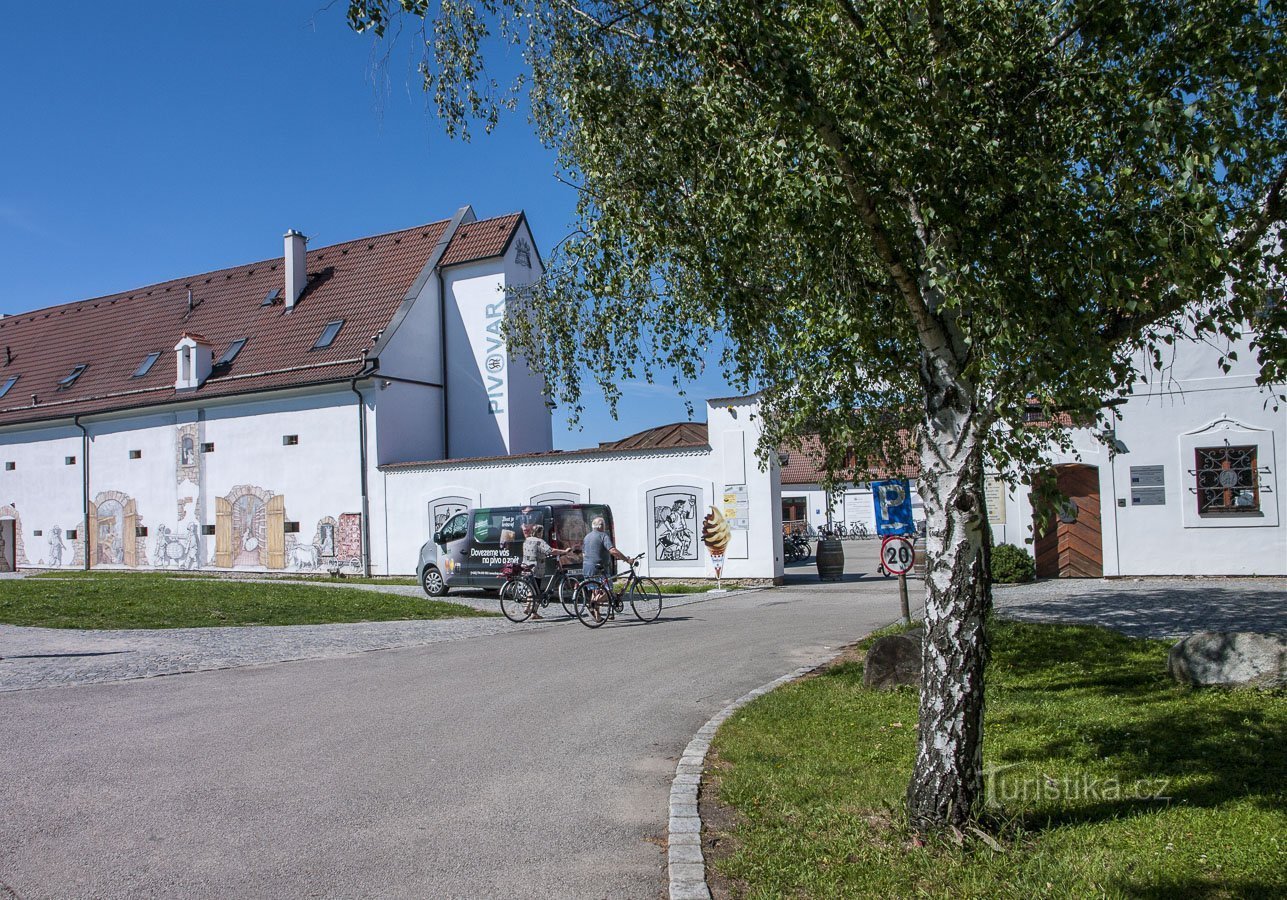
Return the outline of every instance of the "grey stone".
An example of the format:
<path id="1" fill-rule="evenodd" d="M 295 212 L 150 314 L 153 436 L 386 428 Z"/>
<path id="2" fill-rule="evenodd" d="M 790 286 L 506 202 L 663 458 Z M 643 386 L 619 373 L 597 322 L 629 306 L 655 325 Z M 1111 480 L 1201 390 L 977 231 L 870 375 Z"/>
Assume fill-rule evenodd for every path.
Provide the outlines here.
<path id="1" fill-rule="evenodd" d="M 1266 689 L 1287 687 L 1287 639 L 1280 635 L 1249 632 L 1200 632 L 1182 639 L 1171 648 L 1168 657 L 1168 670 L 1175 680 L 1188 684 L 1256 687 Z"/>
<path id="2" fill-rule="evenodd" d="M 710 900 L 711 895 L 704 881 L 693 881 L 691 882 L 672 882 L 669 893 L 671 900 Z"/>
<path id="3" fill-rule="evenodd" d="M 886 690 L 905 685 L 919 685 L 921 678 L 923 629 L 914 629 L 902 634 L 885 636 L 874 641 L 867 652 L 864 664 L 864 685 L 870 688 Z"/>
<path id="4" fill-rule="evenodd" d="M 670 864 L 682 864 L 686 863 L 697 864 L 704 864 L 703 852 L 699 844 L 671 844 L 668 849 L 668 857 Z"/>

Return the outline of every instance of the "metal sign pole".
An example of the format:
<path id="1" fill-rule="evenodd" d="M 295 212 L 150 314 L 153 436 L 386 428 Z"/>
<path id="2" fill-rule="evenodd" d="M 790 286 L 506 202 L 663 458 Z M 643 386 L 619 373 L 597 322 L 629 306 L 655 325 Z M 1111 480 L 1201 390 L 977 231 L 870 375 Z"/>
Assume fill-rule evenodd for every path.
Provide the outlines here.
<path id="1" fill-rule="evenodd" d="M 898 576 L 899 588 L 901 617 L 900 624 L 905 625 L 910 625 L 910 619 L 909 600 L 906 574 L 901 574 Z"/>

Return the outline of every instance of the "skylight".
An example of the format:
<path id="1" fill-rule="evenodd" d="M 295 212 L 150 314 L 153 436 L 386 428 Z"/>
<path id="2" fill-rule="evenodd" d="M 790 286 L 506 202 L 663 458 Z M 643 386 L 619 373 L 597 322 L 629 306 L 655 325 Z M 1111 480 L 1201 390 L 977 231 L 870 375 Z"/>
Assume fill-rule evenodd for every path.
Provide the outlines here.
<path id="1" fill-rule="evenodd" d="M 330 346 L 345 323 L 345 320 L 336 320 L 328 323 L 311 349 L 318 349 L 325 348 Z"/>
<path id="2" fill-rule="evenodd" d="M 147 356 L 137 368 L 131 377 L 136 378 L 142 377 L 148 374 L 148 373 L 160 356 L 160 352 L 150 352 Z"/>
<path id="3" fill-rule="evenodd" d="M 4 381 L 3 385 L 0 385 L 0 398 L 2 398 L 6 395 L 16 382 L 19 376 L 15 375 L 10 377 Z"/>
<path id="4" fill-rule="evenodd" d="M 214 366 L 225 366 L 231 364 L 247 342 L 248 338 L 240 338 L 233 341 L 215 363 Z"/>
<path id="5" fill-rule="evenodd" d="M 265 307 L 273 305 L 281 296 L 281 288 L 275 288 L 268 292 L 268 293 L 261 302 L 261 307 Z"/>
<path id="6" fill-rule="evenodd" d="M 71 372 L 59 381 L 57 390 L 63 390 L 72 386 L 87 368 L 86 364 L 81 364 L 75 366 Z"/>

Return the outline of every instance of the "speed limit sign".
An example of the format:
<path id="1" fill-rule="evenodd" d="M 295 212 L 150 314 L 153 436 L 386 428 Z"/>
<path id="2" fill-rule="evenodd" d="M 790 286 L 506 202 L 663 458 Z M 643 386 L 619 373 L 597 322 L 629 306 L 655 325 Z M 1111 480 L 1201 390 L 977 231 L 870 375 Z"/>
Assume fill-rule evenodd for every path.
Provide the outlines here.
<path id="1" fill-rule="evenodd" d="M 911 571 L 914 561 L 914 545 L 910 538 L 899 535 L 890 535 L 884 539 L 881 549 L 881 556 L 882 564 L 886 571 L 894 575 L 904 575 Z"/>

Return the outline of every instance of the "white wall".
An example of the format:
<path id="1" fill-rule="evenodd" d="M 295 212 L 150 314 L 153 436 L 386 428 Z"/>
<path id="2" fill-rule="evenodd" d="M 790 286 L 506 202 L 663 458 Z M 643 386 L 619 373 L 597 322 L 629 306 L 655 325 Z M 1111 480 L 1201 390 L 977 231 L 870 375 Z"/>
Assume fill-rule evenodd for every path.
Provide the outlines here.
<path id="1" fill-rule="evenodd" d="M 68 423 L 34 428 L 0 430 L 0 517 L 15 517 L 15 532 L 21 536 L 22 557 L 17 559 L 19 567 L 53 565 L 58 555 L 64 568 L 74 565 L 75 543 L 65 537 L 69 531 L 83 532 L 82 479 L 83 459 L 81 433 Z M 76 456 L 76 465 L 65 465 L 65 457 Z M 15 468 L 11 471 L 4 469 L 5 462 L 14 462 Z M 52 545 L 55 540 L 63 547 L 56 550 Z M 62 537 L 54 538 L 55 527 Z"/>
<path id="2" fill-rule="evenodd" d="M 317 570 L 325 565 L 308 552 L 292 553 L 292 548 L 313 545 L 321 519 L 360 512 L 357 398 L 346 389 L 315 393 L 283 395 L 273 398 L 184 407 L 161 412 L 82 419 L 90 435 L 90 499 L 95 505 L 132 502 L 136 525 L 148 531 L 136 541 L 138 568 L 214 568 L 215 537 L 200 532 L 216 522 L 216 499 L 250 486 L 264 495 L 285 495 L 285 520 L 299 523 L 299 533 L 286 535 L 287 568 Z M 0 517 L 8 505 L 16 508 L 21 524 L 27 566 L 51 565 L 56 555 L 51 546 L 53 528 L 83 532 L 82 456 L 80 432 L 68 425 L 0 431 L 0 459 L 16 463 L 14 471 L 0 471 Z M 81 565 L 72 541 L 63 539 L 62 566 Z M 183 456 L 183 438 L 192 440 L 191 454 Z M 284 445 L 283 435 L 297 435 L 298 444 Z M 95 568 L 123 565 L 115 563 L 94 559 Z M 64 465 L 65 456 L 77 456 L 77 465 Z M 122 544 L 136 536 L 119 533 Z M 200 445 L 211 443 L 214 451 L 203 452 Z M 196 525 L 196 543 L 190 540 Z"/>
<path id="3" fill-rule="evenodd" d="M 545 385 L 543 380 L 532 373 L 523 357 L 511 351 L 508 355 L 509 427 L 509 449 L 511 453 L 538 452 L 551 449 L 553 445 L 551 411 L 546 405 Z M 523 286 L 540 278 L 543 271 L 533 238 L 524 221 L 519 227 L 504 257 L 504 274 L 506 286 L 511 288 Z"/>
<path id="4" fill-rule="evenodd" d="M 428 511 L 435 500 L 448 496 L 466 498 L 479 507 L 527 504 L 542 494 L 560 493 L 588 503 L 605 503 L 612 507 L 619 547 L 628 554 L 648 553 L 642 570 L 657 577 L 715 577 L 706 548 L 701 545 L 701 522 L 713 504 L 722 507 L 726 485 L 746 484 L 748 530 L 735 532 L 724 561 L 724 577 L 773 578 L 782 574 L 777 467 L 762 471 L 754 454 L 760 430 L 754 400 L 739 398 L 708 406 L 709 449 L 556 454 L 479 463 L 438 463 L 415 468 L 386 468 L 384 472 L 388 527 L 389 570 L 397 574 L 414 574 L 420 546 L 433 535 Z M 659 560 L 654 540 L 659 530 L 648 501 L 659 493 L 672 495 L 695 494 L 698 509 L 694 510 L 692 560 Z"/>

